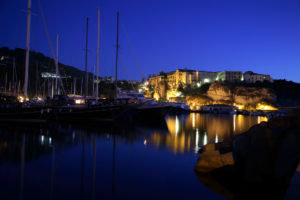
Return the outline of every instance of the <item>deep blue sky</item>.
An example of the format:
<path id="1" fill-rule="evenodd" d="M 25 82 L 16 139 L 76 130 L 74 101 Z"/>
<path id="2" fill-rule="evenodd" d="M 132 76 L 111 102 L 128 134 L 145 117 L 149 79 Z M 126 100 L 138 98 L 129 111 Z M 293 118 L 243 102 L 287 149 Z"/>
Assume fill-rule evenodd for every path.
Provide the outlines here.
<path id="1" fill-rule="evenodd" d="M 120 78 L 140 80 L 141 75 L 136 65 L 126 38 L 123 27 L 126 29 L 129 37 L 145 76 L 164 70 L 169 71 L 185 67 L 193 69 L 208 71 L 237 70 L 245 71 L 250 70 L 259 73 L 266 73 L 277 79 L 282 78 L 300 82 L 300 0 L 294 0 L 157 0 L 41 0 L 53 45 L 57 32 L 60 36 L 59 53 L 59 62 L 84 69 L 85 27 L 86 17 L 89 17 L 89 57 L 88 61 L 90 70 L 96 62 L 97 28 L 97 7 L 101 7 L 101 38 L 100 75 L 114 75 L 115 71 L 116 17 L 116 12 L 120 11 Z M 0 46 L 7 46 L 11 48 L 20 47 L 25 48 L 26 40 L 26 16 L 27 0 L 0 0 L 0 18 L 1 22 L 0 37 Z M 31 41 L 31 49 L 39 51 L 51 57 L 50 50 L 42 22 L 37 0 L 32 0 L 32 10 L 36 15 L 32 16 Z"/>

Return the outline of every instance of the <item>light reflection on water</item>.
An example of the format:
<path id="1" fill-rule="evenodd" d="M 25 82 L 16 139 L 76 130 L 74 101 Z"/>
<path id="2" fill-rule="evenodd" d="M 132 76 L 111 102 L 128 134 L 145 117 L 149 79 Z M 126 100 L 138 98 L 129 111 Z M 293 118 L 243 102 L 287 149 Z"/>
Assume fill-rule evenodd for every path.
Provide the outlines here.
<path id="1" fill-rule="evenodd" d="M 163 134 L 159 131 L 155 131 L 153 137 L 152 135 L 151 141 L 158 146 L 164 146 L 176 154 L 177 153 L 184 153 L 194 151 L 192 152 L 197 153 L 202 146 L 211 143 L 215 143 L 230 139 L 239 134 L 248 130 L 252 126 L 267 120 L 267 117 L 257 116 L 231 115 L 218 115 L 208 114 L 192 113 L 188 115 L 184 115 L 168 116 L 166 119 L 169 134 Z"/>
<path id="2" fill-rule="evenodd" d="M 85 126 L 65 125 L 55 124 L 47 126 L 0 126 L 0 199 L 51 199 L 156 199 L 194 199 L 199 198 L 199 190 L 203 199 L 224 199 L 219 195 L 211 192 L 200 183 L 194 173 L 193 169 L 198 157 L 196 153 L 202 145 L 214 142 L 223 141 L 246 130 L 251 126 L 267 119 L 257 117 L 216 115 L 192 113 L 187 115 L 170 116 L 166 118 L 167 129 L 148 127 L 132 127 L 128 128 L 118 127 Z M 175 191 L 174 188 L 181 188 Z"/>

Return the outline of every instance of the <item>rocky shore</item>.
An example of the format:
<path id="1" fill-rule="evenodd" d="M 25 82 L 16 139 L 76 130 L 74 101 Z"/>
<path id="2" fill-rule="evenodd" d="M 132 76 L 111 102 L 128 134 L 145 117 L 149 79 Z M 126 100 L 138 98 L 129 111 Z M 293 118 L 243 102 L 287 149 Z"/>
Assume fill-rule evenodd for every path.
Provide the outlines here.
<path id="1" fill-rule="evenodd" d="M 284 199 L 292 177 L 295 172 L 300 160 L 300 109 L 292 111 L 285 117 L 281 117 L 253 126 L 246 132 L 238 136 L 228 143 L 210 144 L 206 145 L 202 150 L 198 161 L 195 167 L 195 171 L 200 181 L 212 190 L 224 196 L 228 199 Z"/>

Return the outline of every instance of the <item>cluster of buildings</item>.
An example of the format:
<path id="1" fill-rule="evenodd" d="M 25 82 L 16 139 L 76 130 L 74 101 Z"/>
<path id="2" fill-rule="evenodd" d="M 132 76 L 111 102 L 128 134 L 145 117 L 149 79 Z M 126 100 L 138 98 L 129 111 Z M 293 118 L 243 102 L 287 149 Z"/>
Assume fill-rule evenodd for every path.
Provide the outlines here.
<path id="1" fill-rule="evenodd" d="M 157 94 L 157 98 L 164 96 L 168 99 L 171 97 L 175 97 L 180 95 L 178 92 L 178 88 L 181 87 L 185 88 L 187 86 L 195 87 L 199 87 L 206 83 L 210 83 L 216 81 L 224 81 L 233 83 L 238 82 L 254 83 L 258 81 L 268 81 L 272 82 L 273 81 L 270 75 L 263 74 L 259 74 L 249 71 L 243 73 L 240 71 L 229 71 L 215 72 L 201 71 L 186 69 L 178 69 L 168 73 L 162 72 L 156 75 L 149 76 L 148 81 L 149 86 L 154 89 Z M 163 84 L 161 83 L 166 83 L 166 88 L 162 89 Z M 161 94 L 165 92 L 165 95 Z M 163 92 L 160 91 L 163 90 Z"/>

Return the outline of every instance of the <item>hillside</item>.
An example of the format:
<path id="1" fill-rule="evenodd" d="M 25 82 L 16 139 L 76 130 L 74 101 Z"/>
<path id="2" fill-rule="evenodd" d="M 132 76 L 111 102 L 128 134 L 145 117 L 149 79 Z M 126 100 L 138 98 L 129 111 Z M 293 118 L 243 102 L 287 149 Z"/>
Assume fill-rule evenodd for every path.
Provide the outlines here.
<path id="1" fill-rule="evenodd" d="M 34 96 L 37 94 L 47 96 L 51 91 L 51 85 L 56 83 L 54 78 L 45 78 L 41 77 L 41 73 L 45 73 L 46 72 L 55 74 L 55 64 L 53 59 L 44 55 L 41 53 L 33 51 L 30 51 L 29 74 L 29 95 Z M 13 76 L 13 64 L 15 58 L 16 70 L 16 76 L 13 78 L 18 81 L 16 81 L 16 89 L 20 86 L 19 90 L 22 94 L 22 89 L 24 84 L 25 64 L 25 56 L 26 50 L 19 48 L 12 50 L 6 47 L 2 47 L 0 50 L 0 91 L 4 91 L 6 75 L 7 77 L 6 89 L 13 88 L 12 84 Z M 74 82 L 76 81 L 75 88 L 76 86 L 76 93 L 79 94 L 82 92 L 81 87 L 84 86 L 84 82 L 85 72 L 76 68 L 76 67 L 65 65 L 59 62 L 59 67 L 60 73 L 62 77 L 69 77 L 67 78 L 63 78 L 63 82 L 66 93 L 74 93 Z M 103 94 L 107 96 L 111 96 L 113 94 L 114 86 L 113 84 L 105 82 L 101 82 L 99 88 L 99 94 Z M 132 89 L 132 85 L 125 81 L 118 82 L 119 86 L 123 89 Z M 92 93 L 92 75 L 93 74 L 89 73 L 89 95 L 93 94 Z"/>

